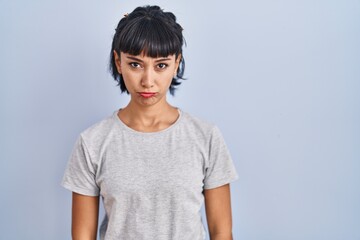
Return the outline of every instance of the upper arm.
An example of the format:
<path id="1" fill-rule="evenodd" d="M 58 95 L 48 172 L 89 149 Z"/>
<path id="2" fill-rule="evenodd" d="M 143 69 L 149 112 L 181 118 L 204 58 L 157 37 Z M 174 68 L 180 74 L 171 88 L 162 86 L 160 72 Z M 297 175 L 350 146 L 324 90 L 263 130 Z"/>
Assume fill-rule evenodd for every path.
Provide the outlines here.
<path id="1" fill-rule="evenodd" d="M 213 189 L 205 189 L 204 192 L 205 203 L 206 215 L 210 236 L 213 236 L 217 234 L 223 234 L 227 236 L 231 239 L 232 233 L 232 222 L 231 205 L 230 186 L 231 185 L 227 184 Z"/>
<path id="2" fill-rule="evenodd" d="M 98 220 L 99 206 L 99 196 L 89 196 L 83 195 L 73 192 L 72 197 L 72 240 L 82 239 L 95 240 L 97 235 Z"/>

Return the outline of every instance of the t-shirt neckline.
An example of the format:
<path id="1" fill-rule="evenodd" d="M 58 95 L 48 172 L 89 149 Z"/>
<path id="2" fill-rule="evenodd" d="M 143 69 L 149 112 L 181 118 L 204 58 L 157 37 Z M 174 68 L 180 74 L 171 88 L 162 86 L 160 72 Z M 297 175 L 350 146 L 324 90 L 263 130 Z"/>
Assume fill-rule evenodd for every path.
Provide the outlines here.
<path id="1" fill-rule="evenodd" d="M 164 133 L 170 131 L 178 125 L 182 118 L 183 113 L 181 109 L 179 108 L 177 108 L 179 115 L 175 122 L 166 128 L 159 131 L 151 132 L 144 132 L 138 131 L 129 127 L 118 117 L 118 112 L 122 109 L 120 108 L 113 112 L 113 116 L 115 120 L 120 126 L 121 127 L 127 131 L 131 132 L 135 134 L 142 135 L 155 135 Z"/>

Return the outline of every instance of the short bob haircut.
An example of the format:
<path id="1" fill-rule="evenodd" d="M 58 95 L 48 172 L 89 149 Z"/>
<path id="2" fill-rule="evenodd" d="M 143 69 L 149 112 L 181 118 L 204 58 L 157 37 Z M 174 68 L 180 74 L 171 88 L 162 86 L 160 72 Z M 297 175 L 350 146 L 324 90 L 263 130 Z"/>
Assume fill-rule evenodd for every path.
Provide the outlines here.
<path id="1" fill-rule="evenodd" d="M 136 55 L 143 53 L 147 56 L 155 58 L 160 57 L 166 57 L 175 54 L 176 59 L 181 53 L 181 57 L 176 76 L 172 80 L 169 90 L 171 95 L 174 95 L 176 87 L 182 83 L 178 79 L 184 79 L 183 76 L 185 68 L 185 63 L 182 52 L 182 47 L 185 40 L 184 39 L 182 33 L 183 28 L 176 22 L 176 18 L 174 14 L 170 12 L 165 12 L 158 6 L 146 6 L 142 7 L 137 7 L 134 11 L 129 14 L 125 14 L 123 18 L 119 22 L 113 39 L 110 57 L 110 62 L 109 69 L 115 81 L 119 83 L 116 85 L 120 87 L 121 92 L 125 92 L 129 93 L 125 85 L 122 75 L 118 73 L 115 63 L 115 58 L 113 53 L 114 49 L 120 57 L 120 52 Z"/>

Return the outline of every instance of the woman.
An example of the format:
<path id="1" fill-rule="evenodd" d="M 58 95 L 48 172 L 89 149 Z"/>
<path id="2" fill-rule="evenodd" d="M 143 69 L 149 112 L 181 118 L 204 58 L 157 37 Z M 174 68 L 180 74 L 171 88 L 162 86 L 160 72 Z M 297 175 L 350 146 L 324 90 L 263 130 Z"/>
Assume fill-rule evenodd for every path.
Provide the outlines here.
<path id="1" fill-rule="evenodd" d="M 218 128 L 194 117 L 167 102 L 166 96 L 168 89 L 172 95 L 184 72 L 184 59 L 182 53 L 183 38 L 181 27 L 172 13 L 163 11 L 157 6 L 137 7 L 132 13 L 124 15 L 117 26 L 112 45 L 110 61 L 110 69 L 122 92 L 126 92 L 132 96 L 127 106 L 116 111 L 110 116 L 88 128 L 79 135 L 75 145 L 62 181 L 62 185 L 73 192 L 72 221 L 72 239 L 96 239 L 98 222 L 99 195 L 104 202 L 105 216 L 100 227 L 100 239 L 110 239 L 199 240 L 205 239 L 205 232 L 201 217 L 201 205 L 205 202 L 206 215 L 211 240 L 232 240 L 232 222 L 229 183 L 238 178 L 230 156 L 220 132 Z"/>

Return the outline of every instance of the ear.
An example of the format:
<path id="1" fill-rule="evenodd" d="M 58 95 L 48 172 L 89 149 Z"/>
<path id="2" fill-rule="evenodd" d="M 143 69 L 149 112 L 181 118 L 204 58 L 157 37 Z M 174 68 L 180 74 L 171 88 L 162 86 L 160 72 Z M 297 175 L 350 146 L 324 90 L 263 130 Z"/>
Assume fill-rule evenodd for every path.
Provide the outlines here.
<path id="1" fill-rule="evenodd" d="M 175 71 L 174 75 L 176 76 L 177 72 L 180 62 L 180 61 L 182 57 L 182 56 L 180 53 L 175 61 Z"/>
<path id="2" fill-rule="evenodd" d="M 118 73 L 121 74 L 121 64 L 120 57 L 114 49 L 113 51 L 115 64 L 117 69 Z"/>

